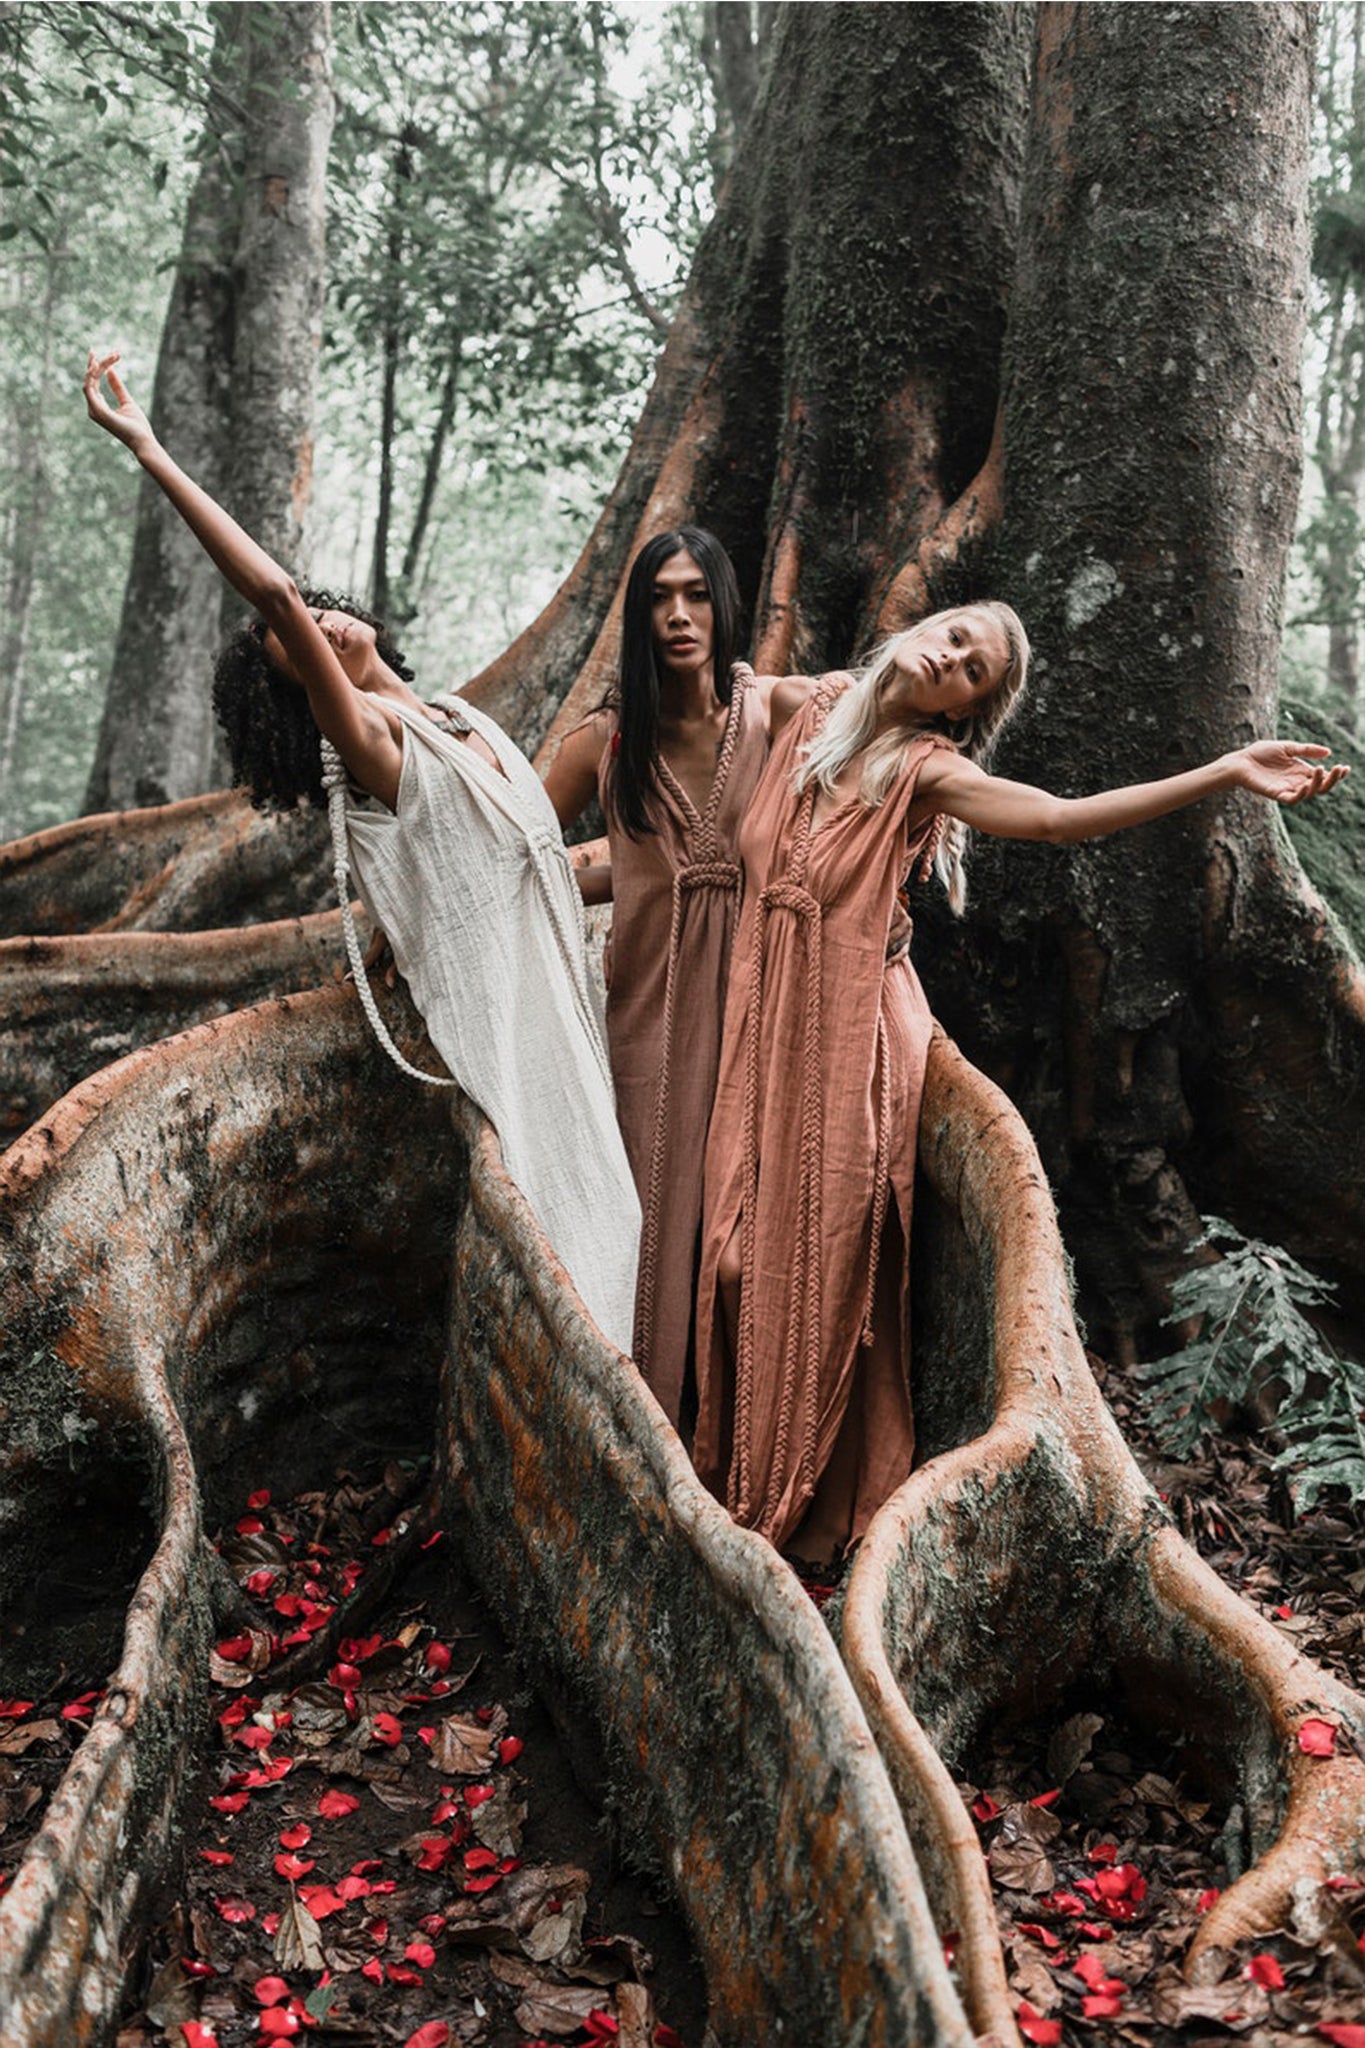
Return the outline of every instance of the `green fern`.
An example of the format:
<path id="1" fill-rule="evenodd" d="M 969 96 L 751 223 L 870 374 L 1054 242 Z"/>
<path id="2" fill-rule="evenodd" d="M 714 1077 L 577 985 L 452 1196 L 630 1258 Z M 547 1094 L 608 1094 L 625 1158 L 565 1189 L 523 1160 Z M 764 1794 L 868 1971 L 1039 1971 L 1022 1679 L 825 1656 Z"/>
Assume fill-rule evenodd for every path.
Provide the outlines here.
<path id="1" fill-rule="evenodd" d="M 1198 1322 L 1199 1336 L 1182 1350 L 1138 1369 L 1152 1395 L 1151 1423 L 1162 1447 L 1177 1457 L 1189 1456 L 1217 1427 L 1217 1412 L 1246 1407 L 1271 1381 L 1278 1382 L 1277 1430 L 1285 1442 L 1273 1465 L 1287 1475 L 1296 1508 L 1312 1507 L 1326 1487 L 1342 1488 L 1353 1503 L 1365 1498 L 1365 1366 L 1340 1356 L 1301 1311 L 1332 1301 L 1333 1289 L 1279 1248 L 1245 1236 L 1221 1218 L 1205 1218 L 1205 1232 L 1195 1246 L 1215 1248 L 1218 1257 L 1185 1273 L 1174 1287 L 1168 1323 Z"/>

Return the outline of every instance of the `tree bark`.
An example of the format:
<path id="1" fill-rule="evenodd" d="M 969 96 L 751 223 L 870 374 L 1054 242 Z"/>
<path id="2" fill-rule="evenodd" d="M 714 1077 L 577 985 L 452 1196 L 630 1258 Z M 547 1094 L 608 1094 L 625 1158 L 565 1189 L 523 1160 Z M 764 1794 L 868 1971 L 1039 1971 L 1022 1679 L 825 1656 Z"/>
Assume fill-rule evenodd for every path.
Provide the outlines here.
<path id="1" fill-rule="evenodd" d="M 495 716 L 510 711 L 533 744 L 571 680 L 552 740 L 601 697 L 615 666 L 620 585 L 636 544 L 650 532 L 688 516 L 713 527 L 733 554 L 763 665 L 835 665 L 869 634 L 898 568 L 978 471 L 991 443 L 1028 87 L 1026 20 L 1015 6 L 895 9 L 813 4 L 783 14 L 765 82 L 719 210 L 706 234 L 617 490 L 570 581 L 532 629 L 472 687 Z M 537 703 L 525 696 L 527 670 L 537 676 Z"/>
<path id="2" fill-rule="evenodd" d="M 1036 103 L 1024 195 L 1004 394 L 1004 518 L 990 586 L 1024 612 L 1037 648 L 1032 691 L 1000 754 L 999 770 L 1069 793 L 1162 775 L 1274 730 L 1282 592 L 1300 471 L 1299 349 L 1305 293 L 1310 12 L 1297 6 L 1248 6 L 1211 14 L 1201 5 L 1143 12 L 1083 4 L 1040 9 Z M 1206 1209 L 1223 1206 L 1313 1256 L 1360 1241 L 1360 1178 L 1339 1173 L 1329 1132 L 1355 1128 L 1364 1037 L 1358 974 L 1266 806 L 1235 797 L 1099 844 L 1063 849 L 981 841 L 965 931 L 936 916 L 922 961 L 932 1003 L 976 1059 L 1006 1083 L 1038 1135 L 1091 1308 L 1122 1347 L 1164 1310 L 1167 1285 Z"/>
<path id="3" fill-rule="evenodd" d="M 39 541 L 53 502 L 45 448 L 45 420 L 52 369 L 52 331 L 59 265 L 69 260 L 64 242 L 44 256 L 45 282 L 39 319 L 38 373 L 36 387 L 27 401 L 19 399 L 15 424 L 18 467 L 22 481 L 10 527 L 4 618 L 0 628 L 0 833 L 7 833 L 12 812 L 11 787 L 16 743 L 25 692 L 28 648 Z"/>
<path id="4" fill-rule="evenodd" d="M 211 789 L 218 761 L 209 681 L 220 638 L 223 587 L 216 570 L 151 479 L 142 478 L 133 551 L 85 809 L 91 813 L 173 801 Z M 151 407 L 153 425 L 184 467 L 215 497 L 226 490 L 227 418 L 232 377 L 233 249 L 237 238 L 244 138 L 215 111 L 241 99 L 245 74 L 245 8 L 216 6 L 210 94 L 198 173 L 188 201 L 180 258 L 162 333 Z"/>
<path id="5" fill-rule="evenodd" d="M 276 559 L 300 578 L 305 570 L 304 521 L 312 484 L 316 365 L 320 345 L 325 259 L 325 170 L 334 112 L 331 78 L 332 33 L 330 0 L 284 0 L 284 5 L 248 5 L 247 135 L 242 222 L 235 262 L 236 322 L 230 421 L 231 468 L 228 498 L 234 514 Z"/>

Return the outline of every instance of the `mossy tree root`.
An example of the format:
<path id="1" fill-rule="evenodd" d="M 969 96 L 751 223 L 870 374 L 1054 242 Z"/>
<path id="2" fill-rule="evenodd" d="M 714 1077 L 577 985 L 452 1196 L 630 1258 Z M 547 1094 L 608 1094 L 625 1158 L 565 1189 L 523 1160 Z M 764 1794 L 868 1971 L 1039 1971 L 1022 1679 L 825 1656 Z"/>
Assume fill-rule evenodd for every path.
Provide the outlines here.
<path id="1" fill-rule="evenodd" d="M 107 2037 L 144 1900 L 171 1868 L 178 1818 L 204 1752 L 208 1653 L 222 1567 L 203 1542 L 202 1494 L 217 1516 L 240 1501 L 243 1472 L 259 1483 L 321 1455 L 384 1434 L 375 1388 L 383 1386 L 388 1428 L 432 1412 L 449 1252 L 448 1218 L 460 1199 L 461 1152 L 418 1091 L 397 1090 L 350 993 L 336 988 L 247 1010 L 126 1058 L 65 1098 L 0 1160 L 0 1396 L 6 1409 L 0 1595 L 7 1681 L 42 1692 L 65 1670 L 113 1670 L 98 1709 L 0 1905 L 0 2036 L 9 2048 L 79 2048 Z M 101 1599 L 63 1605 L 62 1590 L 101 1576 Z M 310 1428 L 290 1429 L 304 1402 Z"/>
<path id="2" fill-rule="evenodd" d="M 40 831 L 0 847 L 0 937 L 88 932 L 201 930 L 262 923 L 328 906 L 332 898 L 330 842 L 322 814 L 308 807 L 282 816 L 255 811 L 242 791 L 227 791 L 146 809 L 94 815 Z"/>
<path id="3" fill-rule="evenodd" d="M 15 1138 L 58 1099 L 98 1069 L 140 1047 L 261 1000 L 341 980 L 346 964 L 339 911 L 263 924 L 203 932 L 128 931 L 0 940 L 0 1137 Z"/>
<path id="4" fill-rule="evenodd" d="M 1015 2037 L 985 1868 L 971 1823 L 949 1776 L 979 1732 L 1004 1718 L 1045 1716 L 1082 1686 L 1130 1700 L 1149 1720 L 1195 1740 L 1204 1769 L 1241 1799 L 1251 1866 L 1202 1920 L 1188 1959 L 1289 1923 L 1295 1902 L 1334 1873 L 1358 1871 L 1365 1851 L 1365 1700 L 1313 1664 L 1206 1567 L 1177 1534 L 1124 1444 L 1090 1374 L 1072 1317 L 1054 1212 L 1032 1141 L 1009 1101 L 936 1034 L 924 1100 L 921 1157 L 927 1193 L 917 1222 L 922 1342 L 914 1370 L 929 1458 L 875 1518 L 850 1578 L 842 1635 L 851 1673 L 906 1806 L 940 1924 L 958 1929 L 964 1997 L 976 2028 Z M 1334 1757 L 1306 1755 L 1297 1736 L 1308 1718 L 1325 1719 L 1339 1731 Z"/>

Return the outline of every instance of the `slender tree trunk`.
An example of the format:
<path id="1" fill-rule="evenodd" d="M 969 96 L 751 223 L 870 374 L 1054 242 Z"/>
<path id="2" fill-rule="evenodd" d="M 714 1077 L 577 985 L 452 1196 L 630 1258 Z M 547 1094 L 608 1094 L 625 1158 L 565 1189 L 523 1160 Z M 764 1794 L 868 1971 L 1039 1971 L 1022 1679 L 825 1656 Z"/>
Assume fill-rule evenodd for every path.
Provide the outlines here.
<path id="1" fill-rule="evenodd" d="M 230 431 L 231 463 L 229 498 L 236 515 L 278 561 L 300 576 L 304 567 L 304 519 L 312 484 L 316 364 L 320 344 L 325 262 L 325 171 L 334 111 L 331 81 L 332 28 L 329 0 L 286 0 L 275 6 L 249 5 L 240 10 L 248 17 L 247 139 L 242 225 L 235 266 L 237 306 Z"/>
<path id="2" fill-rule="evenodd" d="M 217 744 L 209 681 L 220 632 L 222 585 L 217 572 L 156 485 L 142 479 L 132 557 L 85 808 L 90 813 L 168 802 L 212 788 Z M 214 111 L 241 99 L 243 89 L 245 8 L 216 5 L 210 100 L 198 172 L 188 201 L 181 252 L 162 335 L 151 405 L 153 424 L 188 472 L 216 497 L 226 492 L 227 425 L 232 369 L 233 287 L 231 265 L 238 229 L 243 138 Z"/>
<path id="3" fill-rule="evenodd" d="M 401 567 L 401 588 L 397 603 L 389 615 L 395 624 L 404 624 L 413 616 L 416 609 L 414 598 L 421 555 L 426 539 L 450 430 L 453 423 L 462 359 L 464 335 L 458 328 L 451 334 L 437 415 L 428 447 L 419 497 Z"/>
<path id="4" fill-rule="evenodd" d="M 371 582 L 371 607 L 378 616 L 388 621 L 392 609 L 389 563 L 394 487 L 394 458 L 397 429 L 397 384 L 403 336 L 397 302 L 391 299 L 383 327 L 379 486 Z M 403 212 L 413 174 L 413 161 L 410 137 L 405 133 L 395 144 L 387 246 L 387 258 L 391 274 L 396 276 L 403 260 L 404 238 Z"/>
<path id="5" fill-rule="evenodd" d="M 52 378 L 53 324 L 61 266 L 69 260 L 63 239 L 44 257 L 44 287 L 40 314 L 37 381 L 29 402 L 21 405 L 16 423 L 16 451 L 24 496 L 12 523 L 3 621 L 0 625 L 0 837 L 8 838 L 13 807 L 12 783 L 16 746 L 25 693 L 30 626 L 39 545 L 54 497 L 46 463 L 45 422 Z"/>

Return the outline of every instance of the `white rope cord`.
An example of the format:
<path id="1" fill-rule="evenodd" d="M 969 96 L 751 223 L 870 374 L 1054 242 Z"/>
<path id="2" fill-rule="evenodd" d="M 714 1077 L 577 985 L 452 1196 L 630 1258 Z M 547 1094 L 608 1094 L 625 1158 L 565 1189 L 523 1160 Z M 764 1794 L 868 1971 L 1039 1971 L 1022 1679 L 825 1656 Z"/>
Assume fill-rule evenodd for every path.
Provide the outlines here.
<path id="1" fill-rule="evenodd" d="M 334 871 L 339 897 L 347 955 L 361 1004 L 379 1042 L 397 1066 L 410 1077 L 431 1086 L 453 1088 L 460 1084 L 451 1076 L 436 1076 L 412 1065 L 398 1048 L 381 1016 L 366 971 L 351 906 L 349 857 L 346 829 L 345 802 L 346 772 L 332 743 L 323 738 L 321 747 L 334 858 Z"/>

